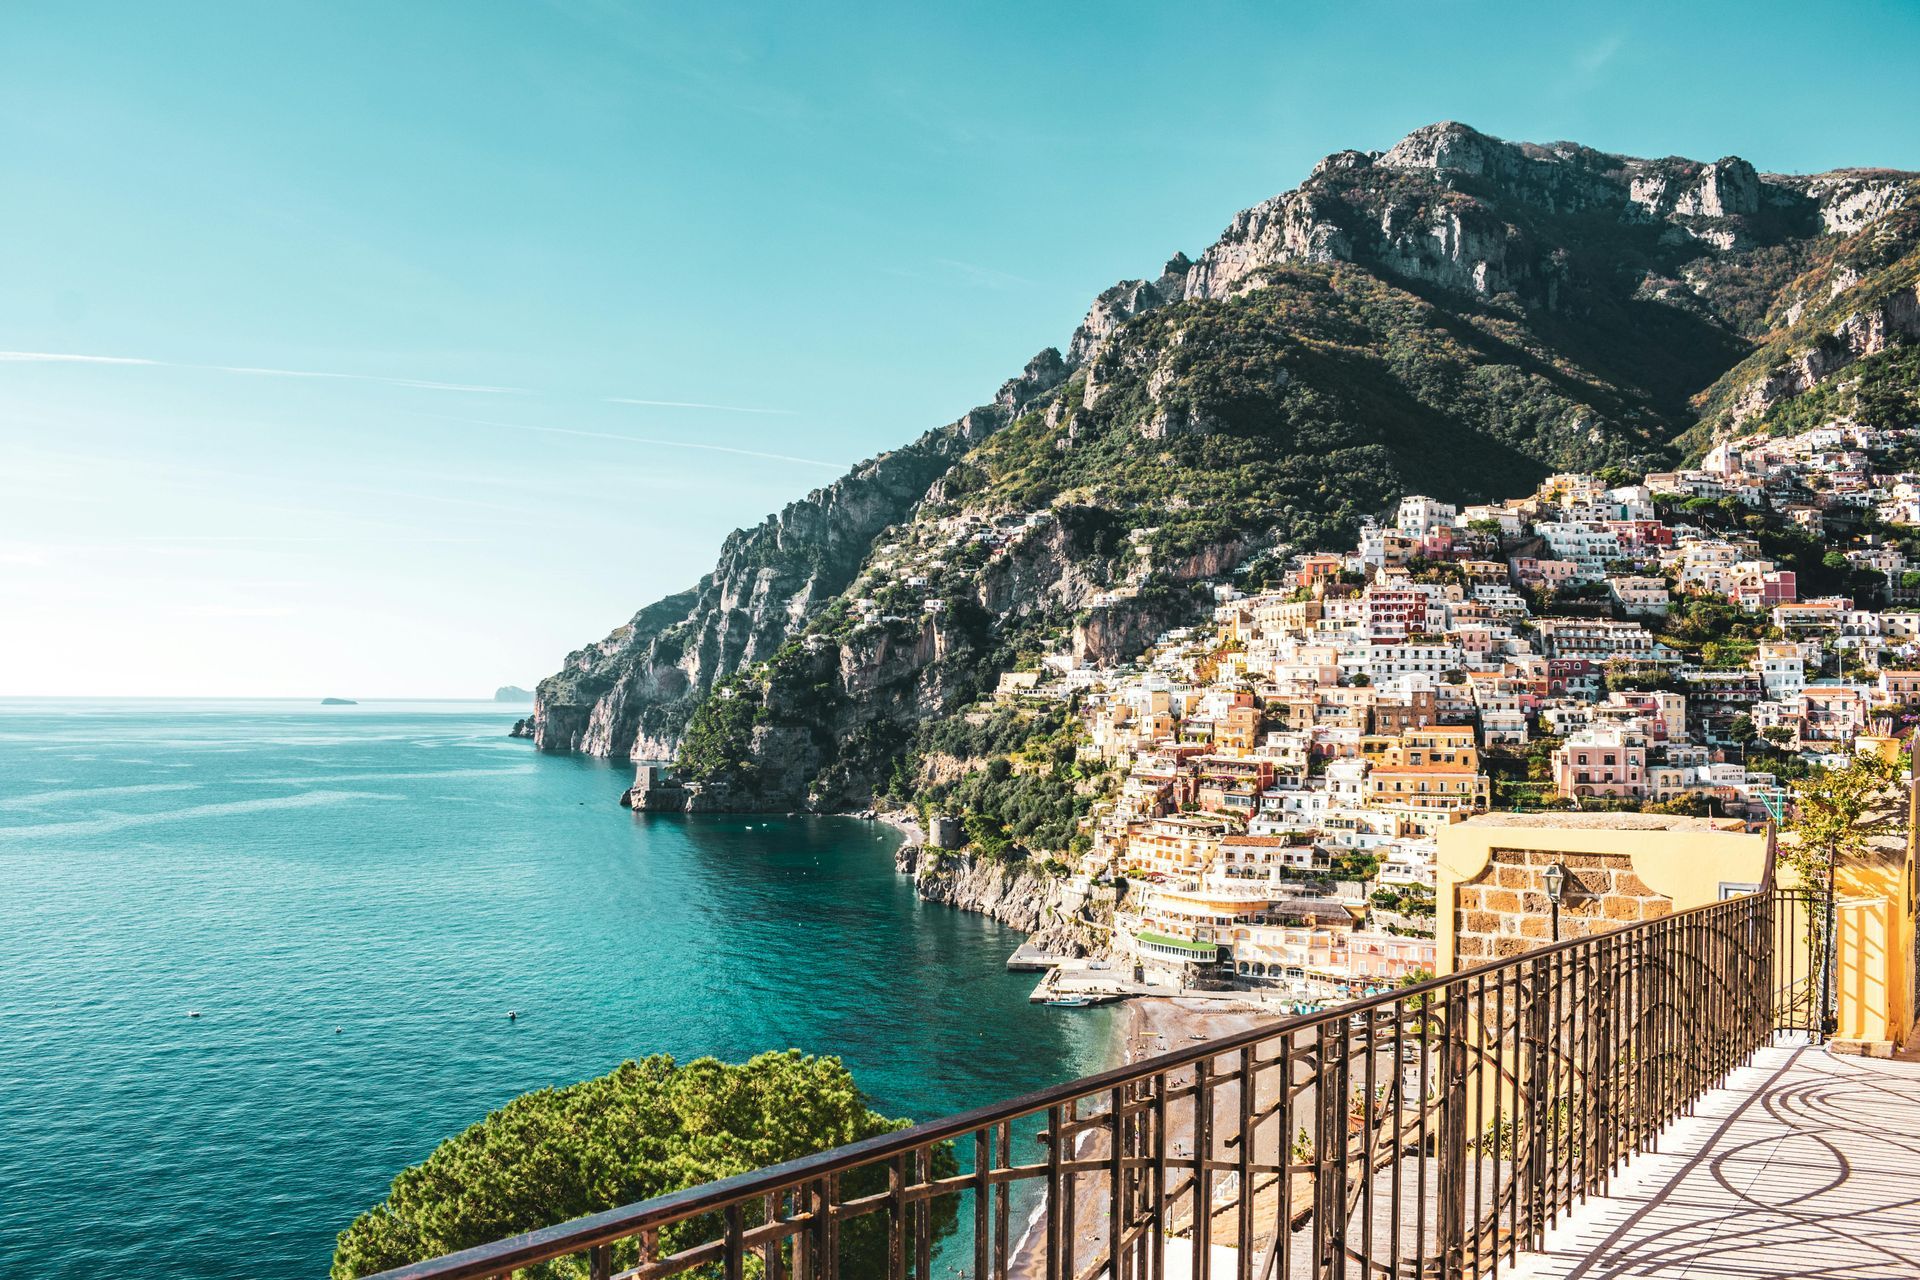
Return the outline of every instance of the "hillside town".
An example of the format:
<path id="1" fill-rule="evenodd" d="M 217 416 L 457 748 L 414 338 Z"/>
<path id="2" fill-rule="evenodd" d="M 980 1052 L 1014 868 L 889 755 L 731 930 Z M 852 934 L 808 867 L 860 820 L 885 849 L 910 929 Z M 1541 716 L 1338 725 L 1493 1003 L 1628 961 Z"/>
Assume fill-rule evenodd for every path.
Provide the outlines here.
<path id="1" fill-rule="evenodd" d="M 1114 923 L 1108 962 L 1143 983 L 1250 988 L 1307 1002 L 1355 996 L 1434 971 L 1435 832 L 1476 812 L 1495 810 L 1623 810 L 1757 821 L 1777 815 L 1789 780 L 1901 731 L 1920 696 L 1920 567 L 1903 528 L 1920 522 L 1919 432 L 1835 425 L 1783 439 L 1751 438 L 1718 445 L 1695 468 L 1628 477 L 1554 474 L 1526 498 L 1465 507 L 1408 495 L 1388 520 L 1367 523 L 1348 554 L 1293 554 L 1261 585 L 1218 581 L 1212 623 L 1167 632 L 1132 664 L 1098 670 L 1061 653 L 1002 678 L 994 701 L 1004 707 L 1068 706 L 1083 728 L 1081 755 L 1119 779 L 1084 821 L 1071 874 L 1087 885 L 1127 883 Z M 1028 519 L 975 545 L 1030 529 Z"/>

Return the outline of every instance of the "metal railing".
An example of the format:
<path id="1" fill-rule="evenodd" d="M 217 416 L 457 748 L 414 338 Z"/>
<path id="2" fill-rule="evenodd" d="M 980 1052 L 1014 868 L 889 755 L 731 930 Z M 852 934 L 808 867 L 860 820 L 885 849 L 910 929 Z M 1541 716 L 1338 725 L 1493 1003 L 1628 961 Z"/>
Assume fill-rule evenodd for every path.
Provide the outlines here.
<path id="1" fill-rule="evenodd" d="M 1499 1274 L 1578 1201 L 1603 1192 L 1620 1167 L 1781 1028 L 1819 1028 L 1812 897 L 1771 889 L 1557 944 L 1312 1015 L 1283 1019 L 989 1107 L 385 1273 L 387 1280 L 560 1275 L 648 1280 L 687 1275 L 719 1280 L 1217 1280 L 1467 1278 Z"/>

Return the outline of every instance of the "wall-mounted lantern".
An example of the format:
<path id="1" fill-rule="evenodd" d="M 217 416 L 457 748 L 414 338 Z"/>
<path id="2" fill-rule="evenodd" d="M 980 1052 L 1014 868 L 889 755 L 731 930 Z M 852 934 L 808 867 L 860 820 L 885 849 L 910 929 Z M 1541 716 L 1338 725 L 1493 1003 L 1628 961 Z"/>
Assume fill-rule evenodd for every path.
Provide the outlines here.
<path id="1" fill-rule="evenodd" d="M 1560 941 L 1559 912 L 1567 884 L 1572 875 L 1563 862 L 1556 861 L 1541 872 L 1545 890 L 1550 904 L 1552 923 L 1552 938 L 1554 942 Z"/>

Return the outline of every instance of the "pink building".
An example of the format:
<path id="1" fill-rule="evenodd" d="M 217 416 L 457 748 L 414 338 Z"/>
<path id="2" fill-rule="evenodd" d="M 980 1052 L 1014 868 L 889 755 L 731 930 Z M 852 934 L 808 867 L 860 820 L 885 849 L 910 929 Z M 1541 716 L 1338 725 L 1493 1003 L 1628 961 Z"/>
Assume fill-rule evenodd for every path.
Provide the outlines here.
<path id="1" fill-rule="evenodd" d="M 1646 763 L 1647 749 L 1642 742 L 1617 733 L 1589 732 L 1571 738 L 1554 752 L 1554 788 L 1562 795 L 1643 799 L 1648 791 Z"/>
<path id="2" fill-rule="evenodd" d="M 1797 602 L 1797 582 L 1795 570 L 1780 570 L 1761 574 L 1738 584 L 1731 593 L 1731 598 L 1744 609 L 1767 610 L 1778 604 Z"/>
<path id="3" fill-rule="evenodd" d="M 1347 979 L 1354 984 L 1378 985 L 1394 982 L 1420 971 L 1430 974 L 1436 971 L 1436 941 L 1432 938 L 1354 932 L 1347 937 Z"/>
<path id="4" fill-rule="evenodd" d="M 1516 557 L 1511 561 L 1516 578 L 1525 586 L 1543 586 L 1555 589 L 1577 580 L 1579 569 L 1573 561 L 1527 557 Z"/>

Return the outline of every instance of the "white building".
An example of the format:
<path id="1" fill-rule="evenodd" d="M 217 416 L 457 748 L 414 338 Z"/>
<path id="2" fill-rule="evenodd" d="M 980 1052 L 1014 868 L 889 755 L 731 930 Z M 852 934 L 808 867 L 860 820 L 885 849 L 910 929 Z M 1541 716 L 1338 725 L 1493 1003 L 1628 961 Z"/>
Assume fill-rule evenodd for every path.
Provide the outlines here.
<path id="1" fill-rule="evenodd" d="M 1409 495 L 1401 499 L 1395 521 L 1396 527 L 1403 533 L 1416 538 L 1423 538 L 1441 528 L 1453 526 L 1458 515 L 1455 505 L 1419 495 Z"/>

